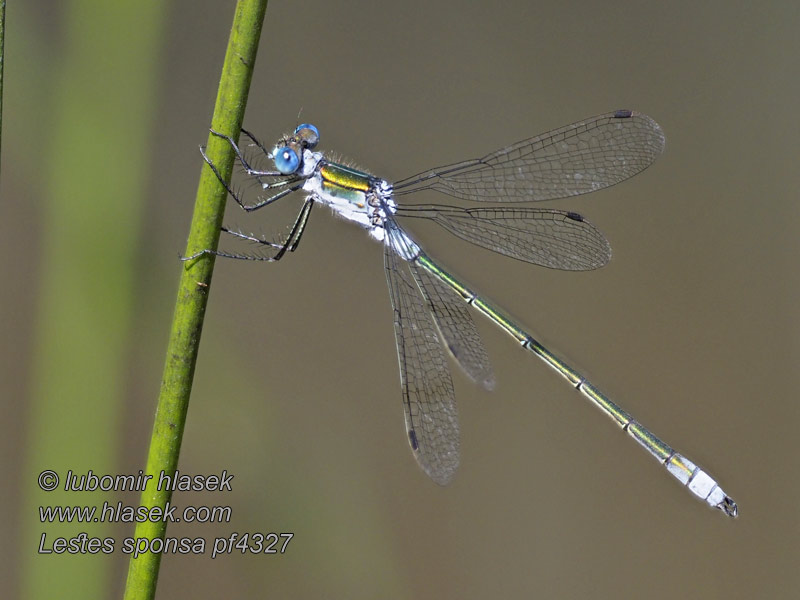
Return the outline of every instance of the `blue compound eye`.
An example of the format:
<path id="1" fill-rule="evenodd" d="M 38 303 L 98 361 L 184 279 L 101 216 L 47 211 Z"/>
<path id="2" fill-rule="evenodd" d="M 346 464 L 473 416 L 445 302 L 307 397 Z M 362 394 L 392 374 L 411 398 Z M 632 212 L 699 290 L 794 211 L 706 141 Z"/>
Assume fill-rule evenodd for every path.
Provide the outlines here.
<path id="1" fill-rule="evenodd" d="M 295 173 L 299 167 L 300 161 L 298 154 L 291 148 L 287 146 L 276 149 L 274 156 L 275 165 L 278 171 L 282 174 L 287 175 Z"/>
<path id="2" fill-rule="evenodd" d="M 294 134 L 306 148 L 312 149 L 319 143 L 319 131 L 314 125 L 308 124 L 301 124 L 295 130 Z"/>

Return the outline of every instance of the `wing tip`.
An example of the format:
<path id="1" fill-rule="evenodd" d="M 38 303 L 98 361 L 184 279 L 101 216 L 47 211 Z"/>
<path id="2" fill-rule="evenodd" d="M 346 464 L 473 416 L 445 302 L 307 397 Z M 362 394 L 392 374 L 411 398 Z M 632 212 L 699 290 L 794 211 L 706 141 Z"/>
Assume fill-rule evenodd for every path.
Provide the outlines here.
<path id="1" fill-rule="evenodd" d="M 423 455 L 416 432 L 412 427 L 408 431 L 408 439 L 416 460 L 419 465 L 429 478 L 441 486 L 446 486 L 451 483 L 459 466 L 460 461 L 459 456 L 457 451 L 448 452 L 444 457 L 440 455 L 436 456 L 436 464 L 430 464 Z"/>

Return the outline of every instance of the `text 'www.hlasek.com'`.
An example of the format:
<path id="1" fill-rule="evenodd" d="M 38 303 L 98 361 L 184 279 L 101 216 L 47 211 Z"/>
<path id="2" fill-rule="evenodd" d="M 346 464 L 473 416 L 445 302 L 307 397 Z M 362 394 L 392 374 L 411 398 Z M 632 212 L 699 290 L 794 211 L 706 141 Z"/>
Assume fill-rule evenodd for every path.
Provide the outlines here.
<path id="1" fill-rule="evenodd" d="M 208 537 L 171 537 L 163 535 L 167 524 L 182 522 L 196 524 L 231 523 L 232 506 L 188 505 L 180 507 L 168 501 L 162 506 L 131 506 L 117 500 L 104 500 L 101 504 L 93 505 L 83 504 L 38 506 L 39 518 L 43 526 L 68 523 L 72 526 L 86 524 L 87 528 L 99 523 L 158 523 L 160 534 L 121 538 L 94 536 L 85 531 L 69 537 L 55 536 L 42 530 L 37 553 L 47 555 L 78 554 L 112 554 L 115 550 L 137 557 L 144 553 L 208 555 L 212 558 L 223 555 L 244 554 L 261 554 L 268 555 L 285 553 L 294 533 L 284 532 L 232 532 L 226 536 Z M 234 477 L 224 469 L 219 475 L 187 475 L 176 471 L 170 474 L 163 471 L 156 477 L 140 472 L 136 474 L 98 475 L 90 471 L 78 474 L 70 470 L 62 478 L 54 470 L 43 470 L 38 477 L 38 487 L 45 492 L 85 493 L 146 491 L 153 498 L 166 492 L 202 492 L 223 493 L 232 491 L 231 483 Z"/>

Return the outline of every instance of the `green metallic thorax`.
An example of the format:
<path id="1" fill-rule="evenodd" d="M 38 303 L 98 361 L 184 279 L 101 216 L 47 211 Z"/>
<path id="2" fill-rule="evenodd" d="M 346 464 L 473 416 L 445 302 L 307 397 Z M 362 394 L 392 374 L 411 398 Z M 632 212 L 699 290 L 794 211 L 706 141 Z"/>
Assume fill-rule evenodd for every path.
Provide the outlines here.
<path id="1" fill-rule="evenodd" d="M 363 208 L 366 204 L 366 193 L 370 190 L 372 177 L 368 174 L 339 164 L 327 162 L 318 170 L 322 180 L 322 188 L 323 192 L 333 197 L 342 199 Z"/>

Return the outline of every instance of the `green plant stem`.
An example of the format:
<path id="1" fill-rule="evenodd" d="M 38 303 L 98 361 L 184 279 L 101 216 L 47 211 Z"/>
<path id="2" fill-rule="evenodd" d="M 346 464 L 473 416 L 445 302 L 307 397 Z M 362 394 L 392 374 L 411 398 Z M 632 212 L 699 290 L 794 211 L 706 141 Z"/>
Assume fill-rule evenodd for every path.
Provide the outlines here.
<path id="1" fill-rule="evenodd" d="M 0 150 L 2 147 L 2 124 L 3 102 L 3 92 L 4 52 L 5 30 L 5 22 L 6 0 L 0 0 Z"/>
<path id="2" fill-rule="evenodd" d="M 197 260 L 184 263 L 182 271 L 148 457 L 146 474 L 153 476 L 141 497 L 141 505 L 147 507 L 165 507 L 171 498 L 171 491 L 156 489 L 160 474 L 173 475 L 177 467 L 180 449 L 214 263 L 214 257 L 207 255 Z M 212 120 L 212 128 L 238 139 L 242 123 L 267 0 L 240 0 L 237 4 Z M 201 250 L 217 248 L 225 205 L 226 192 L 209 168 L 203 164 L 186 252 L 186 257 Z M 128 600 L 154 598 L 161 558 L 161 553 L 147 552 L 137 557 L 131 556 L 124 598 Z M 230 146 L 218 137 L 209 134 L 206 153 L 226 179 L 230 177 L 234 157 Z M 163 538 L 166 532 L 166 521 L 138 523 L 134 534 L 137 540 Z"/>

